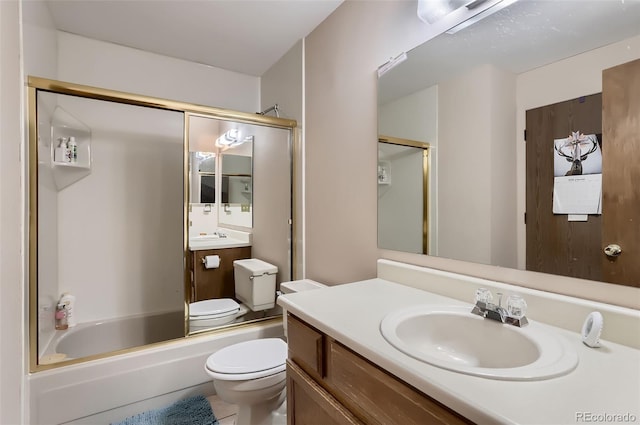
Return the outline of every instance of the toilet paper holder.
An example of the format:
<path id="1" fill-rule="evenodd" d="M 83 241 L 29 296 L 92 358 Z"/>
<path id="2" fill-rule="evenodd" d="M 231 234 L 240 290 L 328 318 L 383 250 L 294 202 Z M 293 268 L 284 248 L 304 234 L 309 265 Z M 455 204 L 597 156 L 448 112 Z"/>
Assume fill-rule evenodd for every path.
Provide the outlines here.
<path id="1" fill-rule="evenodd" d="M 221 262 L 221 258 L 219 256 L 215 255 L 210 255 L 212 256 L 206 256 L 201 259 L 202 264 L 203 264 L 206 269 L 214 269 L 219 267 Z"/>

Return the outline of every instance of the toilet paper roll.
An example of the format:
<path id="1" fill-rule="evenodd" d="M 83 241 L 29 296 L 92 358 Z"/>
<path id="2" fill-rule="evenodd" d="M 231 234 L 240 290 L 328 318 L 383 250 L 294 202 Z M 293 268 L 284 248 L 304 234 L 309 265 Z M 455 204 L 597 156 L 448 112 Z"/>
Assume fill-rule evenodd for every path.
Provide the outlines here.
<path id="1" fill-rule="evenodd" d="M 211 256 L 206 256 L 203 258 L 203 262 L 205 266 L 206 269 L 211 269 L 218 268 L 220 264 L 220 257 L 217 255 L 209 255 Z"/>

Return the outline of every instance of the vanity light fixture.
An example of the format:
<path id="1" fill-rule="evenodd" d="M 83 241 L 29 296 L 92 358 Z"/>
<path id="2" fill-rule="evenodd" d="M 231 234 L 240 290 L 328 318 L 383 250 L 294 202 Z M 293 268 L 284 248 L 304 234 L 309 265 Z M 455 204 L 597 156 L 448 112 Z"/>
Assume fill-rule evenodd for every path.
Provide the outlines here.
<path id="1" fill-rule="evenodd" d="M 457 24 L 445 32 L 448 34 L 453 34 L 508 6 L 518 0 L 418 0 L 418 8 L 417 13 L 419 18 L 426 23 L 433 24 L 446 16 L 454 13 L 463 19 Z"/>
<path id="2" fill-rule="evenodd" d="M 238 146 L 246 142 L 253 142 L 255 136 L 247 136 L 243 137 L 238 129 L 230 129 L 222 135 L 216 139 L 216 146 L 225 150 L 232 147 Z"/>

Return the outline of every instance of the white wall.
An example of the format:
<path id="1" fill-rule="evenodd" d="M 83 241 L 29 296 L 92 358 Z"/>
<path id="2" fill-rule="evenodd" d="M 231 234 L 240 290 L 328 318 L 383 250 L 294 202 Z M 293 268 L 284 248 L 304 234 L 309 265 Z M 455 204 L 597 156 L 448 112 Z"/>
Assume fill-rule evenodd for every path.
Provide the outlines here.
<path id="1" fill-rule="evenodd" d="M 217 68 L 177 59 L 62 32 L 58 32 L 58 45 L 59 80 L 156 97 L 230 109 L 253 113 L 259 108 L 259 78 Z"/>
<path id="2" fill-rule="evenodd" d="M 184 303 L 183 284 L 183 127 L 184 119 L 182 113 L 59 95 L 60 106 L 91 129 L 91 174 L 58 191 L 58 224 L 59 291 L 76 295 L 75 316 L 79 323 L 145 313 L 180 310 Z"/>

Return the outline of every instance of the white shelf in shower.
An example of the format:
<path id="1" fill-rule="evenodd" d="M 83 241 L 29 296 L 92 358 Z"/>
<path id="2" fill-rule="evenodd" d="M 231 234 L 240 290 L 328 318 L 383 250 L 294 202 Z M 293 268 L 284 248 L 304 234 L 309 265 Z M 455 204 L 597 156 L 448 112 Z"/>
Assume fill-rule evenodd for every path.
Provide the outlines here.
<path id="1" fill-rule="evenodd" d="M 57 106 L 53 114 L 51 122 L 51 144 L 50 153 L 51 165 L 56 186 L 60 190 L 88 176 L 91 172 L 91 129 L 85 125 L 59 106 Z M 61 138 L 67 138 L 74 137 L 77 144 L 77 162 L 67 162 L 55 161 L 55 150 L 58 146 Z"/>

